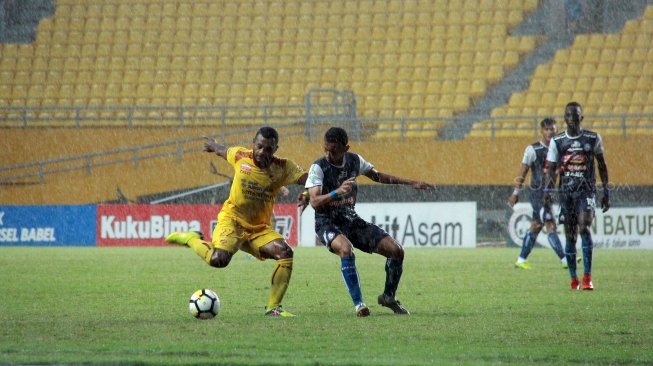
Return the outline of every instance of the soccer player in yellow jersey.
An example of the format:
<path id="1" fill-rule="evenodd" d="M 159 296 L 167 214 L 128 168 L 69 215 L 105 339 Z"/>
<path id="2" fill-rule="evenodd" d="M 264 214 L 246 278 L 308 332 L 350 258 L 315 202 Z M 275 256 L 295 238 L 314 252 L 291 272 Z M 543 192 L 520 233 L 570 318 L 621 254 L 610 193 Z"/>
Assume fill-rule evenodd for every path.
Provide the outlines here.
<path id="1" fill-rule="evenodd" d="M 288 317 L 295 315 L 282 309 L 281 302 L 289 284 L 293 263 L 293 250 L 281 235 L 272 228 L 271 221 L 273 207 L 276 198 L 285 185 L 293 183 L 303 185 L 307 178 L 307 173 L 293 161 L 279 158 L 274 155 L 278 148 L 279 133 L 272 127 L 262 127 L 257 132 L 253 140 L 253 147 L 249 149 L 238 146 L 228 147 L 218 143 L 215 139 L 206 137 L 204 151 L 217 154 L 233 166 L 235 172 L 229 196 L 218 215 L 218 223 L 213 232 L 212 242 L 204 241 L 201 232 L 175 232 L 166 237 L 167 242 L 190 246 L 205 262 L 214 267 L 221 268 L 227 267 L 236 251 L 242 250 L 261 260 L 273 258 L 276 262 L 271 281 L 271 293 L 268 300 L 265 315 Z"/>

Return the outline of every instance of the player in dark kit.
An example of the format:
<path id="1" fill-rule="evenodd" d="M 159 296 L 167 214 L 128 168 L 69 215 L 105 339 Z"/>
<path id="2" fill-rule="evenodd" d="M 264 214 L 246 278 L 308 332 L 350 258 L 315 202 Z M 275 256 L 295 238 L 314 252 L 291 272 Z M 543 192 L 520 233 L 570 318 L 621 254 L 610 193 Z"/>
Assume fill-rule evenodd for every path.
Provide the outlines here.
<path id="1" fill-rule="evenodd" d="M 543 211 L 544 165 L 551 139 L 556 133 L 556 121 L 551 118 L 545 118 L 540 123 L 542 140 L 531 144 L 525 149 L 521 164 L 519 176 L 517 176 L 513 192 L 508 199 L 508 203 L 512 208 L 519 200 L 519 193 L 530 169 L 532 173 L 529 194 L 530 203 L 533 209 L 531 225 L 523 240 L 520 254 L 515 263 L 515 268 L 530 269 L 530 264 L 527 259 L 535 243 L 537 237 L 546 224 L 547 238 L 551 247 L 559 258 L 563 267 L 567 269 L 567 264 L 560 240 L 556 231 L 556 225 L 551 211 Z"/>
<path id="2" fill-rule="evenodd" d="M 550 207 L 552 202 L 550 192 L 553 187 L 556 176 L 556 170 L 560 172 L 559 192 L 561 209 L 559 218 L 565 229 L 566 245 L 565 250 L 571 278 L 571 290 L 578 290 L 580 285 L 577 275 L 576 256 L 576 240 L 580 233 L 582 244 L 584 274 L 582 281 L 582 290 L 594 290 L 591 276 L 592 268 L 593 243 L 590 230 L 590 226 L 594 218 L 596 190 L 596 184 L 594 160 L 596 160 L 603 188 L 603 196 L 601 202 L 601 207 L 604 213 L 610 208 L 610 196 L 608 170 L 604 157 L 604 149 L 601 136 L 594 132 L 582 129 L 580 125 L 583 119 L 583 111 L 581 105 L 576 102 L 569 102 L 565 109 L 565 120 L 568 130 L 555 136 L 550 145 L 545 166 L 545 177 L 546 187 L 544 197 L 545 206 Z"/>
<path id="3" fill-rule="evenodd" d="M 305 186 L 308 190 L 311 205 L 315 210 L 315 228 L 318 238 L 332 252 L 341 257 L 341 269 L 343 278 L 354 304 L 356 316 L 365 317 L 371 314 L 363 299 L 353 248 L 369 253 L 377 253 L 387 258 L 385 266 L 386 276 L 384 292 L 378 296 L 378 303 L 393 310 L 397 314 L 409 314 L 408 310 L 402 306 L 395 296 L 403 270 L 404 251 L 401 245 L 381 228 L 360 218 L 355 211 L 357 192 L 356 177 L 363 175 L 378 183 L 408 185 L 418 189 L 431 189 L 435 187 L 431 184 L 398 177 L 380 172 L 358 154 L 349 152 L 348 137 L 346 132 L 343 128 L 331 127 L 324 136 L 324 147 L 325 157 L 318 160 L 311 166 Z"/>

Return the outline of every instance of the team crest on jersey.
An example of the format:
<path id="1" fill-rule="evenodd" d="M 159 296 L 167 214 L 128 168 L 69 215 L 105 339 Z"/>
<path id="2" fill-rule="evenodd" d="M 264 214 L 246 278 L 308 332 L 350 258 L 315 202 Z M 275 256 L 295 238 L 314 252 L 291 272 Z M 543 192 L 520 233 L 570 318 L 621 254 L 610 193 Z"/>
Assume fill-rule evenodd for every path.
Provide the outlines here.
<path id="1" fill-rule="evenodd" d="M 591 147 L 589 143 L 585 143 L 587 144 L 584 144 L 583 148 L 585 152 L 589 152 L 591 149 Z"/>
<path id="2" fill-rule="evenodd" d="M 240 167 L 241 172 L 245 174 L 251 174 L 252 167 L 249 164 L 243 163 Z"/>

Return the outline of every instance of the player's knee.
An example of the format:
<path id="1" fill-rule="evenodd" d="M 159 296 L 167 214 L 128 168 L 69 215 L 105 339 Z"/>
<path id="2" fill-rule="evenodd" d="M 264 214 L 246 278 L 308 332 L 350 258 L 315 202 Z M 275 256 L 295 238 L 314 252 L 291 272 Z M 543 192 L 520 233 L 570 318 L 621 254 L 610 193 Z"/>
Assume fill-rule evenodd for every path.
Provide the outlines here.
<path id="1" fill-rule="evenodd" d="M 546 224 L 546 228 L 548 233 L 551 233 L 556 231 L 557 229 L 557 227 L 554 221 L 548 221 Z"/>
<path id="2" fill-rule="evenodd" d="M 535 233 L 539 233 L 542 229 L 543 228 L 543 224 L 540 222 L 534 221 L 531 225 L 531 232 Z"/>
<path id="3" fill-rule="evenodd" d="M 394 251 L 392 256 L 391 259 L 403 261 L 404 257 L 404 251 L 403 247 L 399 245 L 397 250 Z"/>
<path id="4" fill-rule="evenodd" d="M 394 239 L 390 237 L 385 237 L 381 242 L 377 250 L 378 253 L 390 259 L 403 261 L 404 257 L 404 250 L 402 246 Z"/>
<path id="5" fill-rule="evenodd" d="M 336 253 L 340 255 L 340 257 L 348 257 L 353 255 L 353 246 L 349 245 L 341 245 L 336 251 Z"/>
<path id="6" fill-rule="evenodd" d="M 219 250 L 215 250 L 212 256 L 209 264 L 213 267 L 220 268 L 222 268 L 227 267 L 230 262 L 231 258 L 232 257 L 230 253 L 223 251 Z"/>
<path id="7" fill-rule="evenodd" d="M 590 226 L 588 225 L 579 225 L 579 235 L 583 236 L 590 235 L 591 235 Z"/>
<path id="8" fill-rule="evenodd" d="M 260 256 L 264 258 L 276 260 L 292 258 L 294 254 L 292 249 L 285 241 L 281 240 L 276 240 L 259 248 Z"/>
<path id="9" fill-rule="evenodd" d="M 294 254 L 294 252 L 290 246 L 286 244 L 287 245 L 280 246 L 279 250 L 275 254 L 274 259 L 276 260 L 293 258 Z"/>

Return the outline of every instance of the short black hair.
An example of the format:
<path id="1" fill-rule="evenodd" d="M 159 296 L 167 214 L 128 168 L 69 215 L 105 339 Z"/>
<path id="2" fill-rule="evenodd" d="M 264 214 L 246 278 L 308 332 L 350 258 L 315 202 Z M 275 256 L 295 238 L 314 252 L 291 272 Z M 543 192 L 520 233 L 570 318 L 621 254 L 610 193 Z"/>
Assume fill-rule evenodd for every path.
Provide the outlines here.
<path id="1" fill-rule="evenodd" d="M 268 126 L 264 126 L 259 129 L 256 134 L 254 138 L 255 139 L 257 138 L 256 137 L 260 135 L 265 138 L 267 139 L 271 139 L 271 138 L 275 139 L 275 143 L 279 143 L 279 136 L 277 130 L 272 127 Z"/>
<path id="2" fill-rule="evenodd" d="M 567 108 L 571 107 L 576 108 L 576 107 L 581 109 L 582 112 L 582 107 L 579 102 L 574 101 L 567 103 L 566 108 Z"/>
<path id="3" fill-rule="evenodd" d="M 546 117 L 548 118 L 544 118 L 540 123 L 540 127 L 543 128 L 547 127 L 548 126 L 554 125 L 557 123 L 555 119 L 550 117 Z"/>
<path id="4" fill-rule="evenodd" d="M 324 138 L 326 142 L 333 143 L 339 143 L 345 146 L 348 144 L 348 139 L 347 132 L 343 128 L 337 127 L 330 127 L 326 132 Z"/>

